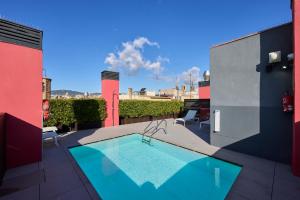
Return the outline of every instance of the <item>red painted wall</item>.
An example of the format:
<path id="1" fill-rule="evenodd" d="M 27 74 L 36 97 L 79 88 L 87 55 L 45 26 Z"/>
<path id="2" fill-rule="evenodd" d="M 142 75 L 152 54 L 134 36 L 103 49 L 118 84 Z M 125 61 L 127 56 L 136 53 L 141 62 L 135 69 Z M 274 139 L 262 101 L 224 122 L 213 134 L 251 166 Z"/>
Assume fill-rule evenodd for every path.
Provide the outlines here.
<path id="1" fill-rule="evenodd" d="M 201 87 L 198 87 L 199 100 L 200 99 L 210 99 L 210 86 L 205 86 Z"/>
<path id="2" fill-rule="evenodd" d="M 5 113 L 0 113 L 0 180 L 2 179 L 5 171 Z"/>
<path id="3" fill-rule="evenodd" d="M 300 176 L 300 0 L 294 0 L 293 11 L 294 34 L 294 99 L 295 106 L 294 117 L 294 122 L 293 141 L 293 145 L 292 166 L 292 170 L 295 175 Z"/>
<path id="4" fill-rule="evenodd" d="M 109 127 L 115 125 L 119 125 L 119 80 L 102 80 L 102 98 L 104 98 L 106 100 L 107 116 L 104 123 L 105 127 Z M 113 108 L 113 97 L 114 99 L 114 109 Z M 113 113 L 113 109 L 114 111 L 114 115 Z"/>
<path id="5" fill-rule="evenodd" d="M 7 113 L 6 118 L 6 164 L 7 168 L 10 168 L 29 163 L 41 160 L 42 144 L 41 134 L 42 120 L 42 113 L 41 109 L 42 101 L 42 51 L 22 46 L 1 42 L 0 43 L 0 78 L 1 82 L 0 87 L 0 112 Z"/>

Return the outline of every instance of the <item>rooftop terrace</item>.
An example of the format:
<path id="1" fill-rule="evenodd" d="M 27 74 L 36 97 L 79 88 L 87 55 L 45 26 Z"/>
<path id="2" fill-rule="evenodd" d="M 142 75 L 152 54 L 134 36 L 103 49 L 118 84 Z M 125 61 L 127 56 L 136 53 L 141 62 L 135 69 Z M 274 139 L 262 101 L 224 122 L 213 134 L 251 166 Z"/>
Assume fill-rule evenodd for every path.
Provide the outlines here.
<path id="1" fill-rule="evenodd" d="M 43 161 L 25 166 L 9 170 L 6 172 L 1 190 L 1 194 L 8 193 L 0 198 L 1 199 L 29 199 L 33 200 L 38 199 L 99 199 L 97 194 L 68 151 L 68 147 L 116 137 L 133 133 L 142 132 L 148 122 L 146 122 L 107 128 L 93 129 L 69 133 L 61 136 L 60 141 L 60 146 L 56 147 L 51 141 L 44 143 L 43 152 Z M 155 138 L 186 148 L 216 157 L 217 158 L 238 164 L 243 166 L 242 171 L 228 194 L 227 199 L 295 199 L 300 196 L 300 178 L 293 176 L 290 169 L 290 166 L 260 158 L 223 149 L 212 146 L 207 143 L 208 138 L 208 130 L 204 128 L 200 130 L 198 123 L 188 124 L 186 128 L 181 125 L 177 125 L 173 126 L 173 122 L 170 118 L 168 121 L 168 135 L 158 133 Z"/>

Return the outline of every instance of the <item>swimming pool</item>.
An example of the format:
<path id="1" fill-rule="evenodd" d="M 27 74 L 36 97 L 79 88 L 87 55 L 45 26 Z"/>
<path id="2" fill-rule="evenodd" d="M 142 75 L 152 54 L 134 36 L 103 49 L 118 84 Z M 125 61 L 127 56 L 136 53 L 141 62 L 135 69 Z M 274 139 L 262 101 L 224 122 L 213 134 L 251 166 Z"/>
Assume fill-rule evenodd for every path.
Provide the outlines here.
<path id="1" fill-rule="evenodd" d="M 215 200 L 224 199 L 238 175 L 242 167 L 226 162 L 198 153 L 163 142 L 153 139 L 150 145 L 141 142 L 141 135 L 136 134 L 125 136 L 71 148 L 69 150 L 72 155 L 99 195 L 103 200 L 132 199 L 161 199 L 166 200 L 170 199 L 174 200 L 181 199 L 201 200 L 206 199 Z"/>

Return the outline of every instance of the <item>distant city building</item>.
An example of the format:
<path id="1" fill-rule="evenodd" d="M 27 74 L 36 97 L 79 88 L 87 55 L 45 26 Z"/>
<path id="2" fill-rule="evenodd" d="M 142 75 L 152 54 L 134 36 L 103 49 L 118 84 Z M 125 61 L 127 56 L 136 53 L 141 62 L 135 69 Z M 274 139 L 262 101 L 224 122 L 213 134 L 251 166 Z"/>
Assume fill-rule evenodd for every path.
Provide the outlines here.
<path id="1" fill-rule="evenodd" d="M 129 93 L 125 94 L 120 93 L 119 99 L 122 100 L 131 100 L 129 99 L 136 100 L 159 100 L 157 99 L 166 100 L 170 100 L 170 98 L 161 98 L 157 96 L 155 91 L 149 91 L 145 89 L 147 88 L 143 88 L 139 91 L 133 91 L 133 89 L 132 88 L 128 88 L 128 92 Z"/>
<path id="2" fill-rule="evenodd" d="M 89 96 L 90 96 L 88 92 L 85 92 L 84 94 L 84 98 L 89 98 Z"/>
<path id="3" fill-rule="evenodd" d="M 156 96 L 156 92 L 154 91 L 146 91 L 146 96 Z"/>
<path id="4" fill-rule="evenodd" d="M 42 82 L 42 96 L 43 100 L 48 99 L 48 100 L 51 99 L 51 79 L 49 78 L 43 77 Z"/>
<path id="5" fill-rule="evenodd" d="M 132 99 L 133 89 L 132 88 L 128 88 L 128 95 L 129 99 Z"/>
<path id="6" fill-rule="evenodd" d="M 183 84 L 181 88 L 181 93 L 184 94 L 185 94 L 186 90 L 186 85 Z"/>
<path id="7" fill-rule="evenodd" d="M 159 96 L 164 97 L 169 97 L 173 99 L 183 100 L 186 99 L 197 99 L 198 97 L 198 92 L 195 88 L 193 84 L 191 88 L 190 86 L 190 91 L 187 92 L 186 89 L 186 85 L 182 85 L 180 91 L 178 86 L 175 87 L 177 88 L 161 89 L 159 91 Z"/>
<path id="8" fill-rule="evenodd" d="M 172 88 L 170 89 L 160 89 L 159 92 L 159 96 L 167 96 L 172 97 L 177 96 L 177 92 L 176 88 Z"/>
<path id="9" fill-rule="evenodd" d="M 80 95 L 75 95 L 74 99 L 75 98 L 76 99 L 80 99 L 84 98 L 84 95 L 78 94 Z"/>
<path id="10" fill-rule="evenodd" d="M 53 90 L 51 93 L 51 98 L 54 99 L 93 99 L 100 98 L 101 94 L 102 93 L 96 92 L 82 92 L 70 90 L 62 89 L 64 90 Z"/>
<path id="11" fill-rule="evenodd" d="M 146 95 L 146 88 L 142 88 L 139 92 L 139 95 L 143 95 L 142 96 Z"/>

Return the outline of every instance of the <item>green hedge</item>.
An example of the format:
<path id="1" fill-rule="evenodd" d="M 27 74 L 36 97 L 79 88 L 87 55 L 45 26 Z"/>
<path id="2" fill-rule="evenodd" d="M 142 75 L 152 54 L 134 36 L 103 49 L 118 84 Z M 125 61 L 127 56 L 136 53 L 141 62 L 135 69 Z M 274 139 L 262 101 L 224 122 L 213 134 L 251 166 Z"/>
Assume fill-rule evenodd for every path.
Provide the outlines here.
<path id="1" fill-rule="evenodd" d="M 138 117 L 151 116 L 156 117 L 176 113 L 174 114 L 178 114 L 183 106 L 183 102 L 177 101 L 155 101 L 135 100 L 121 100 L 120 103 L 119 107 L 120 117 L 126 118 L 133 117 Z"/>
<path id="2" fill-rule="evenodd" d="M 50 117 L 45 123 L 44 121 L 44 126 L 56 126 L 60 124 L 62 125 L 71 126 L 75 123 L 82 124 L 82 125 L 95 122 L 100 122 L 106 118 L 106 102 L 102 99 L 84 99 L 80 100 L 74 99 L 56 99 L 50 101 Z M 119 107 L 120 117 L 126 118 L 135 117 L 141 117 L 150 116 L 157 117 L 172 114 L 178 114 L 181 110 L 183 106 L 183 102 L 177 101 L 154 101 L 132 100 L 121 100 Z"/>
<path id="3" fill-rule="evenodd" d="M 106 118 L 106 104 L 104 100 L 100 99 L 84 99 L 80 100 L 76 99 L 57 99 L 50 101 L 50 117 L 45 123 L 44 121 L 44 126 L 56 126 L 59 124 L 70 126 L 75 123 L 82 124 L 88 123 L 99 122 Z"/>

